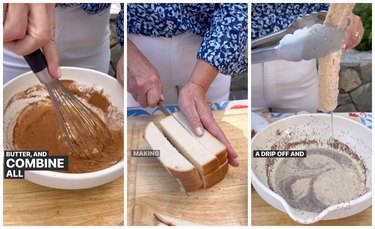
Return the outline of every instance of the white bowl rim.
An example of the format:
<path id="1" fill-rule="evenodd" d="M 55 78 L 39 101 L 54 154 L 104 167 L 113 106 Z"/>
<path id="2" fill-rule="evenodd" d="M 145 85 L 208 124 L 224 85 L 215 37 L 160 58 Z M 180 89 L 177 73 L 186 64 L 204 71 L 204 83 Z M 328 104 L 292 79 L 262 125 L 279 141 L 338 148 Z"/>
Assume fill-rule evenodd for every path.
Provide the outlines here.
<path id="1" fill-rule="evenodd" d="M 251 182 L 253 182 L 262 189 L 282 204 L 284 209 L 287 213 L 294 221 L 299 222 L 305 224 L 310 224 L 318 221 L 332 211 L 338 209 L 347 207 L 347 205 L 354 205 L 365 201 L 372 198 L 372 190 L 357 198 L 353 200 L 346 202 L 333 205 L 327 208 L 321 212 L 315 217 L 311 219 L 302 220 L 298 217 L 292 212 L 292 208 L 286 201 L 286 200 L 266 186 L 258 179 L 253 170 L 251 165 Z M 321 114 L 302 114 L 290 116 L 276 121 L 265 127 L 262 131 L 268 128 L 270 128 L 274 125 L 276 125 L 280 122 L 288 121 L 288 120 L 296 117 L 297 116 L 330 116 L 332 115 L 323 113 Z M 371 130 L 357 122 L 348 118 L 340 116 L 333 114 L 334 118 L 337 118 L 354 123 L 362 128 L 367 130 L 371 134 L 373 134 Z M 255 136 L 254 136 L 251 142 L 253 143 Z M 251 152 L 252 155 L 252 149 Z"/>
<path id="2" fill-rule="evenodd" d="M 93 73 L 101 75 L 111 80 L 116 81 L 117 81 L 117 79 L 102 72 L 95 70 L 86 68 L 76 67 L 61 66 L 60 68 L 62 69 L 73 70 L 83 71 L 90 72 L 95 72 Z M 3 89 L 4 88 L 10 84 L 14 81 L 15 81 L 19 78 L 24 77 L 24 75 L 33 74 L 35 74 L 32 71 L 28 71 L 10 80 L 6 83 L 3 85 Z M 62 76 L 61 79 L 64 79 L 64 76 Z"/>
<path id="3" fill-rule="evenodd" d="M 56 171 L 36 170 L 27 170 L 28 173 L 30 173 L 51 178 L 61 179 L 68 180 L 77 180 L 88 179 L 90 178 L 104 176 L 112 173 L 116 171 L 124 168 L 124 160 L 121 160 L 121 161 L 111 166 L 104 169 L 92 172 L 82 173 L 65 173 Z"/>

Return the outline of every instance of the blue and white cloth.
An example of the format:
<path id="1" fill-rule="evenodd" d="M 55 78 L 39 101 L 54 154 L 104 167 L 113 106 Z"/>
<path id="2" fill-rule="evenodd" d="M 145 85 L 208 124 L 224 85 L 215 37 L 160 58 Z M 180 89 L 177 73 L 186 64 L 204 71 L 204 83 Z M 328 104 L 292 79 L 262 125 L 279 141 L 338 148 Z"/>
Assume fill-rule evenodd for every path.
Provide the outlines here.
<path id="1" fill-rule="evenodd" d="M 221 110 L 236 109 L 248 108 L 248 101 L 246 100 L 234 100 L 232 101 L 226 101 L 219 103 L 209 103 L 210 109 L 213 111 Z M 158 107 L 154 108 L 129 107 L 127 109 L 127 117 L 141 116 L 156 115 L 161 115 L 163 114 Z M 166 105 L 165 108 L 171 113 L 179 111 L 179 107 L 176 103 L 171 105 Z"/>
<path id="2" fill-rule="evenodd" d="M 57 2 L 56 7 L 67 7 L 78 6 L 85 12 L 90 15 L 99 14 L 103 11 L 109 8 L 112 5 L 109 3 L 58 3 Z M 116 20 L 117 32 L 118 40 L 122 47 L 124 43 L 124 4 L 120 4 L 121 6 L 121 10 L 117 16 Z"/>
<path id="3" fill-rule="evenodd" d="M 306 3 L 252 3 L 251 6 L 251 39 L 257 39 L 265 36 L 272 33 L 282 30 L 286 28 L 297 18 L 313 12 L 327 11 L 329 7 L 329 4 L 321 3 L 316 3 L 312 4 Z"/>
<path id="4" fill-rule="evenodd" d="M 137 34 L 154 37 L 171 37 L 179 35 L 185 32 L 192 32 L 203 37 L 203 41 L 197 55 L 197 58 L 205 61 L 218 69 L 221 73 L 234 76 L 247 69 L 247 61 L 245 57 L 245 50 L 247 46 L 248 31 L 247 27 L 248 23 L 248 8 L 247 4 L 187 4 L 175 3 L 153 4 L 145 4 L 127 4 L 127 24 L 128 33 Z"/>

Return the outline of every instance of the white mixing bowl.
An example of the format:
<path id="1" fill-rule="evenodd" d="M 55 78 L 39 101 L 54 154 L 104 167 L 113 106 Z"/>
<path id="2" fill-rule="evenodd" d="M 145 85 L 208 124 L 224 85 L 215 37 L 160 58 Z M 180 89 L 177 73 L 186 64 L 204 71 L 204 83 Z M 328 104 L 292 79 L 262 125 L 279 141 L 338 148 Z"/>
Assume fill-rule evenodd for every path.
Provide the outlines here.
<path id="1" fill-rule="evenodd" d="M 294 221 L 305 224 L 309 224 L 322 220 L 329 220 L 347 217 L 358 213 L 368 208 L 372 202 L 372 187 L 371 183 L 372 179 L 372 146 L 371 148 L 372 137 L 371 130 L 356 122 L 347 118 L 333 115 L 334 137 L 352 149 L 362 160 L 367 169 L 366 172 L 366 184 L 367 192 L 358 198 L 351 201 L 331 206 L 319 213 L 309 212 L 293 208 L 279 195 L 271 190 L 268 185 L 266 172 L 267 162 L 265 158 L 253 158 L 252 152 L 252 161 L 251 182 L 258 194 L 267 202 L 274 207 L 288 214 Z M 252 150 L 270 150 L 272 145 L 276 143 L 283 142 L 286 138 L 292 142 L 298 142 L 307 139 L 319 142 L 325 142 L 332 136 L 331 125 L 331 116 L 326 114 L 305 114 L 290 117 L 280 120 L 271 124 L 256 134 L 252 140 Z M 306 145 L 305 148 L 330 148 L 330 145 Z M 303 149 L 303 145 L 298 149 Z M 275 149 L 278 150 L 287 150 L 285 149 Z"/>
<path id="2" fill-rule="evenodd" d="M 123 175 L 124 169 L 124 160 L 108 168 L 99 171 L 87 173 L 64 173 L 49 171 L 25 171 L 25 179 L 37 184 L 53 188 L 64 189 L 81 189 L 95 187 L 109 182 Z M 73 80 L 82 85 L 90 87 L 102 88 L 105 95 L 107 95 L 112 104 L 122 111 L 124 110 L 124 100 L 123 87 L 112 77 L 97 71 L 82 68 L 68 67 L 61 67 L 62 77 L 61 79 Z M 36 77 L 32 72 L 28 72 L 19 76 L 5 84 L 4 87 L 3 109 L 4 109 L 9 100 L 16 94 L 25 90 L 30 87 L 40 83 Z"/>

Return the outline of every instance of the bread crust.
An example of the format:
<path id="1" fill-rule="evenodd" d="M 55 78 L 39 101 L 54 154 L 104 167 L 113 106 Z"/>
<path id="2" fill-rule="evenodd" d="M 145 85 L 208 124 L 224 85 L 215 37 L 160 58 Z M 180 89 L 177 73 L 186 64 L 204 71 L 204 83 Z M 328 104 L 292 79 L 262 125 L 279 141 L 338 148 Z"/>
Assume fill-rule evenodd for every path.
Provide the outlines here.
<path id="1" fill-rule="evenodd" d="M 203 177 L 203 182 L 204 188 L 208 188 L 218 183 L 224 179 L 228 171 L 229 167 L 228 161 L 227 161 L 222 165 L 217 169 L 217 170 L 212 173 L 208 175 Z"/>
<path id="2" fill-rule="evenodd" d="M 337 51 L 329 54 L 319 59 L 318 78 L 318 110 L 325 112 L 332 112 L 337 106 L 337 99 L 339 92 L 339 79 L 340 65 L 342 50 Z M 353 8 L 355 4 L 353 3 L 332 3 L 330 7 L 324 22 L 325 25 L 332 25 L 338 28 L 344 30 L 347 24 L 347 19 Z"/>

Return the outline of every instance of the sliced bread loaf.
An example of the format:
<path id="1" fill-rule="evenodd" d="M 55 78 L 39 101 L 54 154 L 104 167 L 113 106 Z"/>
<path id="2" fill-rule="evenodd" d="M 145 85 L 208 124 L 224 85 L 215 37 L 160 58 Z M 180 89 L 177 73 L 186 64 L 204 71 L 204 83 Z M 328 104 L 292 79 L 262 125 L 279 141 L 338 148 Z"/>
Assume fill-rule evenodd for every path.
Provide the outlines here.
<path id="1" fill-rule="evenodd" d="M 160 161 L 173 177 L 175 177 L 180 185 L 180 190 L 184 192 L 189 192 L 204 188 L 208 188 L 223 180 L 228 171 L 229 166 L 227 156 L 227 149 L 224 145 L 207 131 L 204 132 L 203 136 L 199 137 L 194 134 L 185 116 L 180 112 L 176 112 L 160 121 L 160 126 L 163 131 L 163 134 L 156 125 L 152 122 L 147 125 L 144 138 L 152 148 L 160 150 Z"/>
<path id="2" fill-rule="evenodd" d="M 178 152 L 156 126 L 152 121 L 146 127 L 144 135 L 144 138 L 151 148 L 155 150 L 160 150 L 160 157 L 158 157 L 159 160 L 167 170 L 170 174 L 179 180 L 180 185 L 185 186 L 184 189 L 187 191 L 194 191 L 202 188 L 203 187 L 201 178 L 200 177 L 197 168 Z"/>
<path id="3" fill-rule="evenodd" d="M 201 176 L 209 174 L 215 171 L 219 166 L 219 161 L 216 155 L 212 154 L 190 134 L 173 116 L 168 116 L 160 121 L 161 128 L 171 142 L 179 151 L 186 158 L 197 168 Z"/>
<path id="4" fill-rule="evenodd" d="M 209 152 L 217 157 L 219 161 L 219 164 L 224 164 L 227 159 L 227 149 L 225 145 L 207 131 L 205 131 L 203 135 L 199 137 L 193 131 L 188 122 L 186 118 L 182 112 L 176 112 L 172 114 L 185 129 L 200 143 L 206 148 Z"/>

